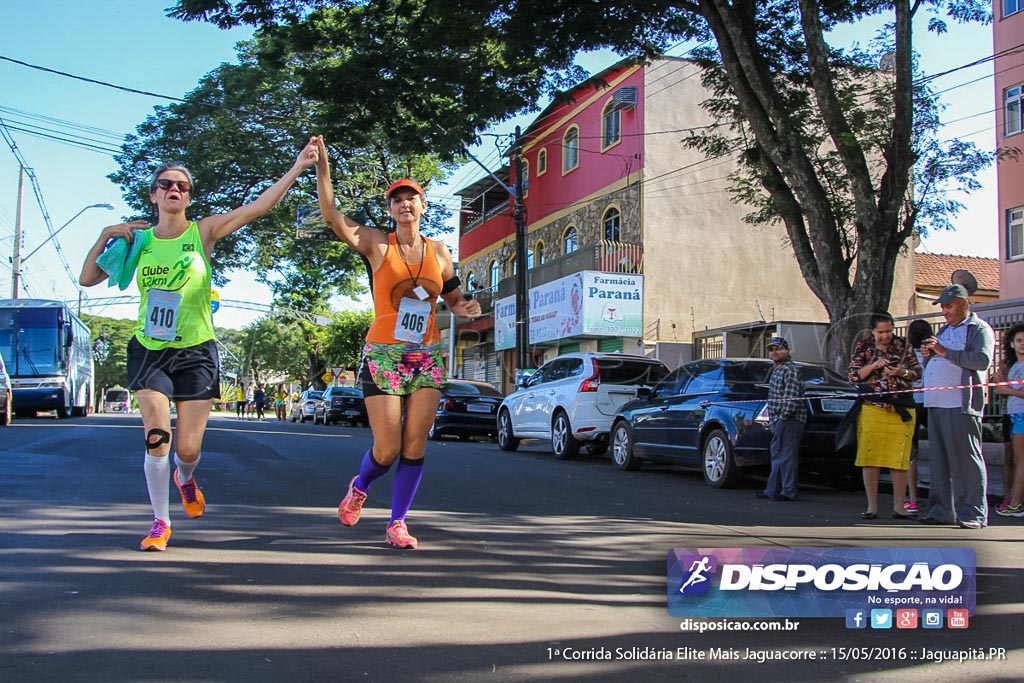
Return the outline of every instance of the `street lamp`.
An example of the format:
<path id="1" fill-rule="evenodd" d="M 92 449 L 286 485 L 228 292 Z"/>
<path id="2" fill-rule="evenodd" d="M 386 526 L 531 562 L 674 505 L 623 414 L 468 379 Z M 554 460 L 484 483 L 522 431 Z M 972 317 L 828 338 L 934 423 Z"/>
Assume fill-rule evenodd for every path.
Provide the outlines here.
<path id="1" fill-rule="evenodd" d="M 14 245 L 14 252 L 12 260 L 12 298 L 17 299 L 19 295 L 20 275 L 21 266 L 26 261 L 40 249 L 52 240 L 63 230 L 71 224 L 76 218 L 89 209 L 98 208 L 112 210 L 116 207 L 108 203 L 101 203 L 87 206 L 78 211 L 75 215 L 53 233 L 27 255 L 23 257 L 20 256 L 20 245 L 21 239 L 20 220 L 16 226 Z"/>

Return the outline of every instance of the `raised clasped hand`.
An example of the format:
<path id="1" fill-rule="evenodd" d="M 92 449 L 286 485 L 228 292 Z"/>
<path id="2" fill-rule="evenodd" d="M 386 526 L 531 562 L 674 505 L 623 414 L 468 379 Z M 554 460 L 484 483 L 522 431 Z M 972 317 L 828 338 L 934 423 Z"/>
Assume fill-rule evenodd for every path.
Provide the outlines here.
<path id="1" fill-rule="evenodd" d="M 479 302 L 475 300 L 461 300 L 450 307 L 452 314 L 458 317 L 471 318 L 475 318 L 481 316 L 481 308 Z"/>

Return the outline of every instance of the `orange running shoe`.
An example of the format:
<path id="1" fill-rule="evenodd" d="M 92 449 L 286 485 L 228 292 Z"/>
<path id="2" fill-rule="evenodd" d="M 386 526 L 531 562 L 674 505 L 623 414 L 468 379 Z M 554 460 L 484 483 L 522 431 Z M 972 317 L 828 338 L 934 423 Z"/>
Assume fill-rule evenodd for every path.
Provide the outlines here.
<path id="1" fill-rule="evenodd" d="M 140 550 L 147 551 L 165 551 L 171 534 L 171 528 L 167 523 L 159 519 L 155 519 L 148 534 L 142 541 L 140 546 Z"/>
<path id="2" fill-rule="evenodd" d="M 409 534 L 407 527 L 404 520 L 396 520 L 387 528 L 386 537 L 386 544 L 402 549 L 415 549 L 417 546 L 417 539 Z"/>
<path id="3" fill-rule="evenodd" d="M 349 485 L 348 492 L 339 505 L 338 513 L 341 523 L 346 526 L 354 526 L 359 520 L 362 508 L 367 498 L 367 494 L 355 487 L 355 482 L 358 477 L 358 474 L 352 478 Z"/>
<path id="4" fill-rule="evenodd" d="M 194 477 L 184 484 L 179 483 L 178 472 L 176 468 L 173 477 L 175 484 L 179 490 L 185 511 L 190 518 L 196 518 L 202 516 L 205 510 L 205 498 L 197 484 Z"/>

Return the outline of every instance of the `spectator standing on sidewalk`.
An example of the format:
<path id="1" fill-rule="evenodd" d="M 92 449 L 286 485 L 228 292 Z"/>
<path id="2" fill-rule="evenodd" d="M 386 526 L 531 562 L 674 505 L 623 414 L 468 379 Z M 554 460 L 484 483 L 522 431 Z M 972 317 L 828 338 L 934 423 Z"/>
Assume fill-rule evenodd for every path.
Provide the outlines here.
<path id="1" fill-rule="evenodd" d="M 804 384 L 799 374 L 799 369 L 790 357 L 790 348 L 786 339 L 777 336 L 770 339 L 768 346 L 769 356 L 774 365 L 770 378 L 768 400 L 769 422 L 772 437 L 770 446 L 771 462 L 771 471 L 766 487 L 757 497 L 786 502 L 796 500 L 799 448 L 807 416 L 807 408 L 804 396 Z"/>
<path id="2" fill-rule="evenodd" d="M 924 406 L 924 391 L 918 391 L 913 394 L 915 405 L 915 425 L 913 435 L 911 453 L 907 476 L 907 498 L 903 508 L 909 513 L 917 514 L 919 509 L 917 496 L 919 479 L 918 472 L 918 464 L 920 452 L 919 440 L 922 428 L 927 428 L 927 411 Z M 925 340 L 932 336 L 932 328 L 930 323 L 922 319 L 918 319 L 910 322 L 907 329 L 907 339 L 922 370 L 920 378 L 911 384 L 912 388 L 919 390 L 923 388 L 923 356 L 920 349 Z"/>
<path id="3" fill-rule="evenodd" d="M 256 385 L 254 392 L 254 402 L 256 413 L 256 419 L 262 421 L 265 419 L 266 392 L 262 383 Z"/>
<path id="4" fill-rule="evenodd" d="M 1003 516 L 1024 517 L 1024 432 L 1024 384 L 1013 386 L 999 386 L 996 393 L 1007 396 L 1006 413 L 1010 421 L 1011 449 L 1004 453 L 1004 500 L 996 509 L 997 514 Z M 1020 382 L 1024 383 L 1024 324 L 1019 323 L 1010 328 L 1003 336 L 1003 356 L 1000 371 L 1000 381 Z M 1007 426 L 1004 421 L 1004 431 Z"/>
<path id="5" fill-rule="evenodd" d="M 981 529 L 988 525 L 987 474 L 982 452 L 981 418 L 985 400 L 985 384 L 994 353 L 994 332 L 988 324 L 971 311 L 968 292 L 961 284 L 951 284 L 944 289 L 934 304 L 940 305 L 946 324 L 921 347 L 925 361 L 925 389 L 925 402 L 929 415 L 929 456 L 931 480 L 927 511 L 920 521 L 925 524 L 955 524 L 964 529 Z"/>
<path id="6" fill-rule="evenodd" d="M 864 519 L 876 519 L 878 515 L 878 489 L 880 469 L 889 468 L 893 486 L 892 518 L 907 519 L 914 517 L 903 509 L 903 493 L 906 489 L 915 420 L 912 398 L 908 394 L 892 393 L 906 391 L 922 374 L 919 362 L 905 339 L 894 335 L 894 319 L 887 313 L 873 313 L 870 318 L 870 337 L 858 343 L 853 352 L 848 370 L 848 380 L 881 395 L 864 398 L 857 422 L 857 466 L 861 467 L 867 500 L 867 510 L 860 515 Z"/>

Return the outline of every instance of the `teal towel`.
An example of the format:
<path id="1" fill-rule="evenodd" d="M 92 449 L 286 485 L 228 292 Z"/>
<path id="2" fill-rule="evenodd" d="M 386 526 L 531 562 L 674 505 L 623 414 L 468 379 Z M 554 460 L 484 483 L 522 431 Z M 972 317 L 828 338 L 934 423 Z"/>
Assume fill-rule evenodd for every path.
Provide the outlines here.
<path id="1" fill-rule="evenodd" d="M 114 238 L 97 260 L 97 264 L 108 274 L 108 286 L 118 286 L 121 291 L 127 289 L 133 279 L 136 268 L 143 249 L 148 243 L 151 232 L 142 230 L 133 230 L 133 240 L 130 247 L 124 238 Z"/>

